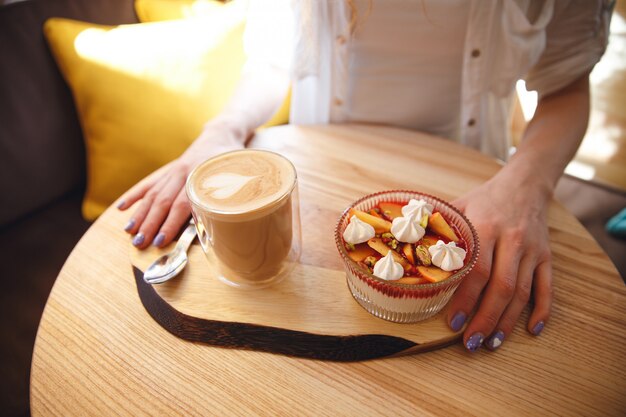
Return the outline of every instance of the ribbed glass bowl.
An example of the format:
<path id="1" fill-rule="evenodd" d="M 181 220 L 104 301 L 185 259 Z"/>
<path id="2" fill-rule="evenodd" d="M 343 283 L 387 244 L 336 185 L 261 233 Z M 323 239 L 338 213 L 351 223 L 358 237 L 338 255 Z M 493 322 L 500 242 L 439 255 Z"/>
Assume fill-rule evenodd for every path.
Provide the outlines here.
<path id="1" fill-rule="evenodd" d="M 382 319 L 400 323 L 414 323 L 428 318 L 438 313 L 446 305 L 464 277 L 469 273 L 476 263 L 479 251 L 478 236 L 468 219 L 457 209 L 448 203 L 436 197 L 418 192 L 405 190 L 392 190 L 374 193 L 361 198 L 346 209 L 341 216 L 335 229 L 335 241 L 345 267 L 348 286 L 355 300 L 370 313 Z M 447 279 L 436 283 L 414 284 L 403 284 L 378 278 L 361 267 L 349 257 L 342 237 L 350 219 L 349 212 L 351 208 L 367 212 L 382 202 L 406 203 L 411 199 L 422 199 L 433 205 L 435 212 L 440 212 L 448 222 L 454 225 L 466 243 L 467 254 L 464 262 L 464 266 Z"/>

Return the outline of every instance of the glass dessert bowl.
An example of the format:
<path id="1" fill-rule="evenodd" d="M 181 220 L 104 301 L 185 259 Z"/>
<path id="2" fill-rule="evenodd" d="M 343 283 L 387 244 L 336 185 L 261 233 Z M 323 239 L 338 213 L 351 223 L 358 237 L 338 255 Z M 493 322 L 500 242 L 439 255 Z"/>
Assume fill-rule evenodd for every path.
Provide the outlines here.
<path id="1" fill-rule="evenodd" d="M 479 250 L 478 236 L 468 219 L 457 209 L 439 198 L 419 192 L 404 190 L 393 190 L 374 193 L 361 198 L 346 209 L 341 216 L 335 229 L 335 241 L 345 267 L 348 286 L 355 300 L 366 310 L 377 317 L 394 322 L 409 323 L 424 320 L 438 313 L 447 303 L 464 278 L 475 265 Z"/>

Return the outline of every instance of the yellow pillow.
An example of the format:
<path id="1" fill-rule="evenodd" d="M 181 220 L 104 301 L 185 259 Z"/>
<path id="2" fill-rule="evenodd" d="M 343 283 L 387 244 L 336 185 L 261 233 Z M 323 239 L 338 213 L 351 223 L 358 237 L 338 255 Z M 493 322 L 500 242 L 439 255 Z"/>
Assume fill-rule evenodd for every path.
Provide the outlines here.
<path id="1" fill-rule="evenodd" d="M 205 122 L 218 113 L 229 99 L 237 84 L 245 58 L 242 42 L 244 26 L 244 15 L 228 4 L 205 16 L 192 19 L 111 27 L 58 18 L 49 19 L 44 25 L 44 32 L 60 70 L 71 88 L 85 137 L 87 156 L 87 189 L 82 209 L 85 218 L 94 219 L 119 196 L 143 177 L 181 154 L 200 133 Z"/>
<path id="2" fill-rule="evenodd" d="M 143 22 L 153 22 L 177 19 L 199 17 L 209 15 L 222 6 L 224 2 L 213 0 L 135 0 L 135 10 L 140 21 Z M 241 0 L 234 0 L 239 2 Z"/>
<path id="3" fill-rule="evenodd" d="M 154 22 L 202 17 L 210 15 L 220 8 L 224 6 L 225 2 L 214 0 L 135 0 L 135 8 L 138 18 L 141 22 Z M 291 97 L 291 90 L 281 106 L 273 116 L 263 127 L 273 126 L 288 123 Z M 239 0 L 233 0 L 227 5 L 230 7 L 240 7 L 241 13 L 245 13 L 246 2 Z"/>

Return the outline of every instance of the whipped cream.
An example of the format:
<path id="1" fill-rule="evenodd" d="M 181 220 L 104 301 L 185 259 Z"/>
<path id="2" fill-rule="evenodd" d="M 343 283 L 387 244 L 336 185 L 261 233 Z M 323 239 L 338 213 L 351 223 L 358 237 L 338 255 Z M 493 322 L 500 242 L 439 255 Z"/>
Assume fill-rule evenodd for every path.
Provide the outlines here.
<path id="1" fill-rule="evenodd" d="M 450 242 L 446 244 L 439 239 L 436 244 L 429 247 L 428 249 L 431 256 L 432 264 L 439 267 L 445 271 L 453 271 L 461 268 L 466 255 L 466 251 L 463 248 L 457 247 L 455 242 Z"/>
<path id="2" fill-rule="evenodd" d="M 397 217 L 392 221 L 391 232 L 398 241 L 408 243 L 414 243 L 420 240 L 425 235 L 425 229 L 420 224 L 419 218 L 416 218 L 412 216 L 408 216 L 404 217 Z"/>
<path id="3" fill-rule="evenodd" d="M 403 277 L 404 273 L 404 269 L 401 264 L 395 261 L 392 254 L 391 249 L 386 256 L 377 261 L 375 265 L 374 264 L 373 274 L 378 277 L 385 280 L 390 281 L 394 281 L 399 279 Z"/>
<path id="4" fill-rule="evenodd" d="M 374 227 L 369 224 L 362 221 L 354 214 L 350 219 L 350 221 L 343 234 L 343 238 L 347 243 L 354 244 L 362 243 L 367 241 L 375 236 L 375 231 Z"/>
<path id="5" fill-rule="evenodd" d="M 419 221 L 426 215 L 431 216 L 433 209 L 433 205 L 428 203 L 422 199 L 419 200 L 411 199 L 407 205 L 403 206 L 401 210 L 404 217 L 414 217 Z"/>

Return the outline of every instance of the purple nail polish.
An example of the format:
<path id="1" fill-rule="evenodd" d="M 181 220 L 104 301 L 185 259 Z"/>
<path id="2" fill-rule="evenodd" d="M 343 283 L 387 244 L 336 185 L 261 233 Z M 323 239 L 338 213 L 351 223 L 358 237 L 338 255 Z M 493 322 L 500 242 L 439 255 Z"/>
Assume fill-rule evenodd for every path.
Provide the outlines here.
<path id="1" fill-rule="evenodd" d="M 130 220 L 127 224 L 124 229 L 125 231 L 129 231 L 134 227 L 136 222 L 135 219 L 130 219 Z"/>
<path id="2" fill-rule="evenodd" d="M 163 242 L 165 238 L 165 237 L 164 233 L 160 232 L 154 239 L 152 244 L 157 247 L 161 245 Z"/>
<path id="3" fill-rule="evenodd" d="M 450 326 L 452 330 L 456 332 L 460 330 L 463 326 L 465 322 L 467 317 L 465 313 L 463 312 L 457 312 L 454 316 L 450 323 Z"/>
<path id="4" fill-rule="evenodd" d="M 145 238 L 143 234 L 144 233 L 137 233 L 133 239 L 132 243 L 134 246 L 138 246 L 142 244 L 143 243 Z"/>
<path id="5" fill-rule="evenodd" d="M 538 336 L 542 331 L 544 327 L 544 322 L 542 321 L 540 321 L 533 327 L 532 332 L 535 336 Z"/>
<path id="6" fill-rule="evenodd" d="M 119 202 L 116 207 L 119 209 L 120 209 L 125 205 L 125 201 L 123 200 Z"/>
<path id="7" fill-rule="evenodd" d="M 490 337 L 487 341 L 485 345 L 491 350 L 496 350 L 503 343 L 505 336 L 503 332 L 502 331 L 498 331 Z"/>
<path id="8" fill-rule="evenodd" d="M 465 345 L 467 349 L 471 352 L 475 352 L 481 345 L 484 339 L 484 335 L 481 333 L 474 333 L 467 341 Z"/>

